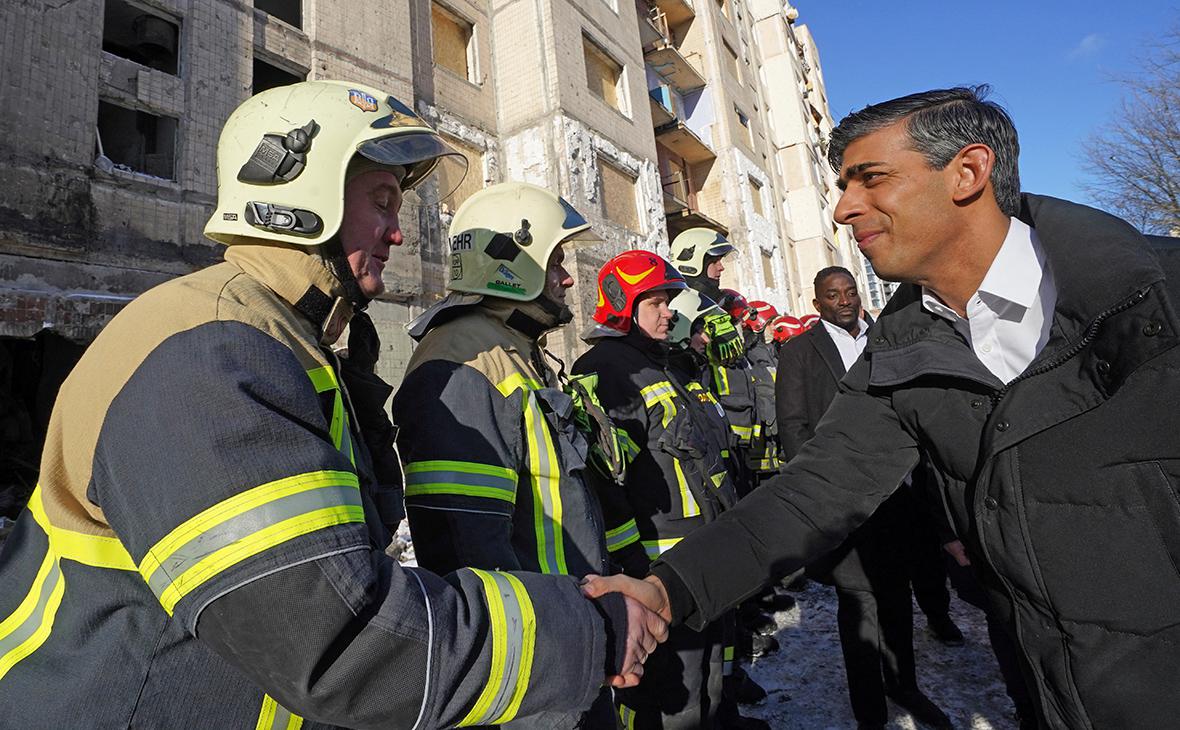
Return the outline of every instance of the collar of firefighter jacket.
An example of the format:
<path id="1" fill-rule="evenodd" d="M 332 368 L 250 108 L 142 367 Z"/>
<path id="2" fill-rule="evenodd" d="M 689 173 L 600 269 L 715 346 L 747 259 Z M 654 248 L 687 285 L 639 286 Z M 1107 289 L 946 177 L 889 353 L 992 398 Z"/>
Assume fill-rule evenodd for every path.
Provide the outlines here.
<path id="1" fill-rule="evenodd" d="M 548 310 L 540 303 L 539 298 L 526 302 L 515 301 L 493 297 L 486 297 L 479 305 L 493 318 L 501 322 L 508 328 L 524 336 L 530 345 L 543 337 L 545 333 L 561 326 L 555 313 Z"/>
<path id="2" fill-rule="evenodd" d="M 242 243 L 227 247 L 225 254 L 226 260 L 236 265 L 253 278 L 264 284 L 315 324 L 320 334 L 320 344 L 327 346 L 339 339 L 354 312 L 354 308 L 344 297 L 344 288 L 320 257 L 300 247 L 281 244 L 256 244 Z"/>

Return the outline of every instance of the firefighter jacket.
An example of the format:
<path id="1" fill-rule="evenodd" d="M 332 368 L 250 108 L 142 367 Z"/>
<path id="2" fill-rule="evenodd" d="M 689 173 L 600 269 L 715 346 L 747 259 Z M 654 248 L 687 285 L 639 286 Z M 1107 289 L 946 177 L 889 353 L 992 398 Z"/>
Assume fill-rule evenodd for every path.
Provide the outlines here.
<path id="1" fill-rule="evenodd" d="M 646 576 L 649 562 L 699 526 L 705 524 L 736 502 L 735 488 L 730 477 L 729 431 L 721 408 L 696 379 L 697 369 L 688 354 L 670 355 L 666 345 L 634 331 L 626 336 L 600 338 L 573 366 L 574 373 L 595 373 L 598 377 L 598 397 L 616 425 L 625 431 L 635 456 L 627 468 L 624 485 L 609 485 L 600 493 L 607 527 L 607 545 L 615 562 L 630 576 Z"/>
<path id="2" fill-rule="evenodd" d="M 543 361 L 538 337 L 557 324 L 536 302 L 519 303 L 489 297 L 442 324 L 429 329 L 414 352 L 393 403 L 394 418 L 399 427 L 398 444 L 407 476 L 406 503 L 417 556 L 422 566 L 444 573 L 465 566 L 569 575 L 604 574 L 607 564 L 601 513 L 587 477 L 588 442 L 575 425 L 572 398 L 561 389 L 555 374 Z"/>
<path id="3" fill-rule="evenodd" d="M 704 373 L 702 382 L 724 409 L 733 436 L 732 441 L 744 465 L 749 472 L 760 474 L 777 472 L 779 465 L 773 377 L 763 362 L 751 360 L 751 352 L 732 365 L 710 364 Z"/>
<path id="4" fill-rule="evenodd" d="M 333 357 L 320 346 L 338 336 L 351 310 L 322 261 L 293 248 L 239 244 L 226 250 L 226 262 L 164 284 L 132 301 L 100 334 L 61 388 L 47 435 L 39 486 L 0 555 L 0 700 L 4 721 L 45 728 L 207 727 L 216 728 L 380 727 L 430 728 L 487 723 L 548 708 L 584 707 L 597 695 L 607 659 L 605 611 L 582 597 L 573 578 L 463 569 L 443 578 L 418 569 L 403 569 L 382 552 L 389 539 L 370 498 L 371 471 Z"/>

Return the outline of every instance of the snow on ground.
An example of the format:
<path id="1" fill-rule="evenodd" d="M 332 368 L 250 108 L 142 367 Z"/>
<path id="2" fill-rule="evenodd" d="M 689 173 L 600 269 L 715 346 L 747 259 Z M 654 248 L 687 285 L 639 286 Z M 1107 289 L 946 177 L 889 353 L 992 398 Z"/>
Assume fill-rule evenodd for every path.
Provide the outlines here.
<path id="1" fill-rule="evenodd" d="M 782 648 L 773 655 L 756 660 L 747 672 L 769 692 L 768 698 L 756 706 L 743 706 L 742 713 L 767 720 L 777 730 L 843 730 L 857 727 L 847 699 L 847 688 L 836 623 L 836 597 L 832 588 L 811 582 L 803 592 L 794 593 L 798 605 L 790 611 L 777 613 L 776 620 L 780 628 L 776 636 Z M 964 633 L 966 646 L 945 647 L 926 632 L 924 617 L 915 605 L 915 642 L 919 687 L 950 717 L 956 728 L 963 730 L 1009 730 L 1016 727 L 1011 703 L 1007 696 L 987 636 L 986 624 L 982 612 L 958 600 L 952 591 L 951 616 Z M 913 719 L 903 710 L 891 704 L 888 728 L 916 729 Z"/>

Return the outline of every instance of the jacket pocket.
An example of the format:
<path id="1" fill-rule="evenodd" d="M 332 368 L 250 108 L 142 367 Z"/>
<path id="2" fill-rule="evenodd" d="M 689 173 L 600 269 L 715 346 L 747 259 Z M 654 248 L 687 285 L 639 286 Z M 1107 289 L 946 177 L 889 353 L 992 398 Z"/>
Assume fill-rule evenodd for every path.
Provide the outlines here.
<path id="1" fill-rule="evenodd" d="M 1169 558 L 1174 576 L 1180 579 L 1180 461 L 1170 459 L 1129 464 L 1134 483 L 1141 496 L 1148 515 L 1158 538 Z"/>

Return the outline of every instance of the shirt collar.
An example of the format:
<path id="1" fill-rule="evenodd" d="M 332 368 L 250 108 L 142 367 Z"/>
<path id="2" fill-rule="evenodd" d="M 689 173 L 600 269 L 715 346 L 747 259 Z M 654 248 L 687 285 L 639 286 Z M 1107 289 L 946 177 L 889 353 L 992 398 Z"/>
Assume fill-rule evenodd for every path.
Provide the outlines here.
<path id="1" fill-rule="evenodd" d="M 820 320 L 831 335 L 836 336 L 844 336 L 856 340 L 865 337 L 867 329 L 867 325 L 862 318 L 858 318 L 858 334 L 854 337 L 846 330 L 823 319 Z"/>
<path id="2" fill-rule="evenodd" d="M 1034 230 L 1020 219 L 1011 218 L 1008 232 L 1002 244 L 977 291 L 1026 308 L 1032 305 L 1039 290 L 1045 264 L 1045 257 Z M 922 304 L 925 309 L 952 322 L 958 321 L 960 317 L 930 290 L 922 286 Z"/>

